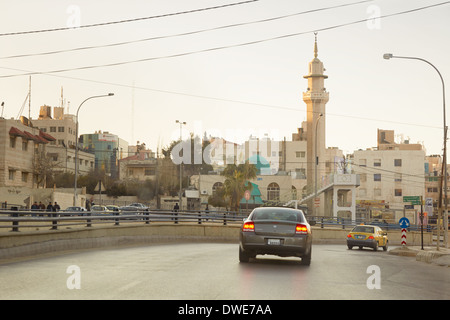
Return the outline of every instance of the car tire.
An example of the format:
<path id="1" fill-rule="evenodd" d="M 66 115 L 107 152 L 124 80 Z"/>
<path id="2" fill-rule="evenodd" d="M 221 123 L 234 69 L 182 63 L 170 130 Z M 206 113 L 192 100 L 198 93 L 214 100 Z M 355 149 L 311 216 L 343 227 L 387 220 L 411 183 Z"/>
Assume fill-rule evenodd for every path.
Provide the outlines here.
<path id="1" fill-rule="evenodd" d="M 248 254 L 240 247 L 242 246 L 239 246 L 239 261 L 243 263 L 247 263 L 249 262 L 249 258 L 250 258 Z"/>
<path id="2" fill-rule="evenodd" d="M 387 251 L 388 249 L 388 242 L 387 240 L 385 246 L 383 246 L 383 251 Z"/>
<path id="3" fill-rule="evenodd" d="M 347 246 L 349 250 L 352 250 L 353 246 L 349 245 Z"/>
<path id="4" fill-rule="evenodd" d="M 375 241 L 375 243 L 373 249 L 375 251 L 379 250 L 378 249 L 378 241 Z"/>
<path id="5" fill-rule="evenodd" d="M 301 261 L 301 265 L 304 265 L 309 266 L 311 263 L 312 251 L 312 247 L 310 247 L 308 254 L 307 254 L 303 256 L 302 255 Z"/>

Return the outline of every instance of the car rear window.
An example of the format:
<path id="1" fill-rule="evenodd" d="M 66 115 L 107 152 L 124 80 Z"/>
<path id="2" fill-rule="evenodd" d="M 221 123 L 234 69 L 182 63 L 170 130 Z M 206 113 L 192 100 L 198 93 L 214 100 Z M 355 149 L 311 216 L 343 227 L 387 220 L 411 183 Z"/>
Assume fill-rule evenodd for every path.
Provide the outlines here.
<path id="1" fill-rule="evenodd" d="M 370 233 L 374 233 L 374 227 L 362 226 L 357 226 L 351 231 L 354 232 Z"/>
<path id="2" fill-rule="evenodd" d="M 275 210 L 277 209 L 269 210 L 265 209 L 263 210 L 257 210 L 253 213 L 252 218 L 253 221 L 272 220 L 287 221 L 300 222 L 304 222 L 303 219 L 303 214 L 294 210 Z"/>

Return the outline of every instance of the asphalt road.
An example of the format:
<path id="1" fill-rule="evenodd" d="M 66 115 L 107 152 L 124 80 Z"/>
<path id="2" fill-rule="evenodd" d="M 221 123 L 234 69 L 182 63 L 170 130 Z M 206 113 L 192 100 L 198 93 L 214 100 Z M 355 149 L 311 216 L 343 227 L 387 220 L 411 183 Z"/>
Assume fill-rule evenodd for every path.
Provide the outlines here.
<path id="1" fill-rule="evenodd" d="M 238 263 L 238 244 L 201 243 L 185 243 L 77 252 L 19 262 L 0 263 L 0 299 L 144 299 L 233 300 L 352 299 L 381 299 L 450 300 L 450 268 L 419 262 L 413 258 L 391 255 L 381 250 L 375 252 L 369 249 L 359 250 L 348 250 L 345 245 L 313 245 L 312 266 L 301 266 L 297 258 L 280 258 L 273 256 L 262 256 L 246 264 Z"/>

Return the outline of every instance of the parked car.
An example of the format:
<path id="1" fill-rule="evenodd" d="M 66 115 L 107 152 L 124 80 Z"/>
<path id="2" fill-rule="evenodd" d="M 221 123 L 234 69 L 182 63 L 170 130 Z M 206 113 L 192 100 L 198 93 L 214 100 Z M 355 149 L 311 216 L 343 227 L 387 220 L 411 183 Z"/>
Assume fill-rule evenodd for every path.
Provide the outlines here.
<path id="1" fill-rule="evenodd" d="M 106 206 L 100 205 L 93 205 L 91 208 L 91 213 L 94 215 L 98 215 L 109 214 L 112 212 L 108 210 Z"/>
<path id="2" fill-rule="evenodd" d="M 142 211 L 148 211 L 149 209 L 150 208 L 144 205 L 145 204 L 137 203 L 133 203 L 129 205 L 129 206 L 137 208 Z"/>
<path id="3" fill-rule="evenodd" d="M 387 251 L 389 242 L 387 232 L 383 231 L 380 227 L 372 225 L 359 225 L 355 226 L 347 236 L 347 245 L 350 250 L 355 246 L 359 247 L 360 250 L 364 247 L 370 247 L 377 251 L 379 246 L 383 247 L 383 251 Z"/>
<path id="4" fill-rule="evenodd" d="M 63 212 L 72 213 L 74 214 L 83 215 L 87 213 L 87 209 L 83 207 L 79 206 L 70 206 L 72 207 L 68 207 L 65 209 L 61 211 Z"/>
<path id="5" fill-rule="evenodd" d="M 118 206 L 114 205 L 107 205 L 106 207 L 108 211 L 116 212 L 120 211 Z"/>
<path id="6" fill-rule="evenodd" d="M 239 259 L 240 262 L 248 262 L 250 258 L 254 258 L 258 255 L 270 254 L 285 257 L 292 256 L 301 257 L 303 265 L 310 265 L 312 249 L 312 235 L 311 228 L 302 211 L 297 209 L 274 207 L 263 207 L 259 208 L 255 208 L 244 222 L 240 232 Z"/>
<path id="7" fill-rule="evenodd" d="M 79 206 L 72 206 L 71 207 L 67 207 L 67 208 L 63 210 L 66 212 L 83 212 L 87 211 L 86 208 Z"/>

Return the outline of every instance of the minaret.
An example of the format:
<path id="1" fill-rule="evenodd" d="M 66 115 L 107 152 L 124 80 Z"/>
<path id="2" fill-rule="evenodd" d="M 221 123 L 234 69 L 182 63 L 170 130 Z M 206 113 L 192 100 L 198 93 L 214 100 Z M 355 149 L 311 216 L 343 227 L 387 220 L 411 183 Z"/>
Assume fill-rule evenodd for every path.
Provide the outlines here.
<path id="1" fill-rule="evenodd" d="M 329 99 L 329 94 L 324 86 L 324 80 L 329 77 L 323 74 L 325 70 L 322 63 L 318 58 L 317 33 L 315 33 L 314 54 L 314 58 L 309 64 L 309 73 L 303 77 L 308 80 L 308 86 L 307 91 L 303 93 L 303 100 L 307 106 L 307 187 L 310 194 L 315 192 L 316 186 L 321 186 L 322 176 L 325 172 L 325 135 L 326 121 L 325 105 Z M 314 201 L 310 201 L 308 205 L 309 212 L 313 212 L 313 214 L 318 215 L 315 207 L 314 209 Z M 321 196 L 320 206 L 322 209 L 318 211 L 323 213 L 323 198 Z"/>

